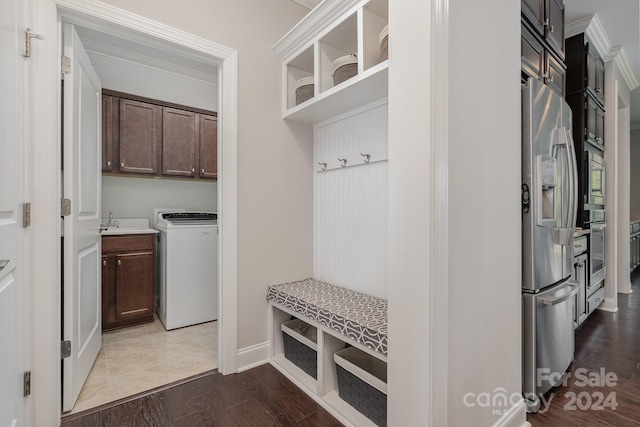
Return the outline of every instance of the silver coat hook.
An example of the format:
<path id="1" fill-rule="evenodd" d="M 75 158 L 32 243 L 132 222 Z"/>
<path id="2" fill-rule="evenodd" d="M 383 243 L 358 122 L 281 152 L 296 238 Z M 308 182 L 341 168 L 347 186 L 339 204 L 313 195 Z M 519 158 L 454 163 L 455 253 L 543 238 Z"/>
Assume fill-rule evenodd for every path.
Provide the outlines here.
<path id="1" fill-rule="evenodd" d="M 360 153 L 360 155 L 364 157 L 364 163 L 369 163 L 370 161 L 370 156 L 371 158 L 370 154 L 366 154 Z"/>
<path id="2" fill-rule="evenodd" d="M 326 162 L 318 162 L 318 166 L 319 165 L 321 166 L 321 170 L 324 171 L 326 170 L 327 164 Z"/>
<path id="3" fill-rule="evenodd" d="M 341 162 L 341 167 L 346 167 L 347 163 L 347 159 L 345 158 L 338 158 L 338 161 Z"/>

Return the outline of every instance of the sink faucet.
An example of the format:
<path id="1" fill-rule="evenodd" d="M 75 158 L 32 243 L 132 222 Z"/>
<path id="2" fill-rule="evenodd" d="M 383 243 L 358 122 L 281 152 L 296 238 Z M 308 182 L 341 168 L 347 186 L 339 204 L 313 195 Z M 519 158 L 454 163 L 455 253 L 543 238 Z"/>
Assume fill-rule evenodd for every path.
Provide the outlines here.
<path id="1" fill-rule="evenodd" d="M 112 212 L 109 212 L 108 222 L 107 224 L 107 228 L 111 227 L 113 224 L 113 216 Z"/>

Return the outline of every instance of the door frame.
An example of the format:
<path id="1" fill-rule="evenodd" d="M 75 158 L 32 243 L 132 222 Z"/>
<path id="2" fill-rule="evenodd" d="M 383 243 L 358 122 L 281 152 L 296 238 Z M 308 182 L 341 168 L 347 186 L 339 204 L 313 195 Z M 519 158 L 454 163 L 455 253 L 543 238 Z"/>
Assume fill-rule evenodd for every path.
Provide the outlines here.
<path id="1" fill-rule="evenodd" d="M 62 20 L 79 24 L 115 28 L 169 46 L 178 46 L 218 66 L 218 102 L 219 108 L 218 169 L 220 173 L 217 196 L 218 210 L 220 217 L 218 263 L 220 331 L 218 336 L 219 356 L 219 371 L 224 374 L 237 372 L 237 100 L 238 54 L 235 50 L 94 0 L 30 0 L 31 26 L 43 39 L 32 42 L 32 56 L 28 72 L 33 76 L 27 110 L 37 124 L 32 126 L 32 197 L 33 203 L 32 224 L 34 231 L 32 255 L 33 299 L 29 302 L 33 315 L 33 370 L 35 378 L 32 390 L 32 419 L 34 425 L 59 425 L 61 413 L 60 339 L 61 331 L 61 279 L 60 249 L 61 223 L 60 219 L 61 179 L 60 167 L 61 157 L 60 119 L 61 103 L 59 58 Z"/>

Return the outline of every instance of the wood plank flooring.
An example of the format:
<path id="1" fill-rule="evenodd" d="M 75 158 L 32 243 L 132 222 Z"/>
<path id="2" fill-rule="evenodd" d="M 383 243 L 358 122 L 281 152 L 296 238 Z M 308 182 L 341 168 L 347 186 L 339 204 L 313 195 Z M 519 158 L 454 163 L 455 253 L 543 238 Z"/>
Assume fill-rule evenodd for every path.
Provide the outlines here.
<path id="1" fill-rule="evenodd" d="M 226 376 L 213 372 L 193 380 L 131 400 L 126 400 L 92 413 L 80 413 L 63 418 L 62 427 L 120 427 L 273 426 L 341 426 L 339 422 L 270 365 L 264 365 L 242 373 Z M 536 414 L 529 414 L 527 418 L 533 427 L 578 426 L 640 426 L 640 273 L 635 273 L 632 282 L 633 293 L 629 295 L 618 294 L 619 312 L 613 313 L 598 310 L 577 330 L 575 358 L 567 385 L 553 390 L 549 407 Z M 601 372 L 616 374 L 615 385 L 589 384 L 584 379 L 594 375 L 600 376 Z M 617 406 L 612 408 L 613 398 Z"/>
<path id="2" fill-rule="evenodd" d="M 615 313 L 596 310 L 576 332 L 576 346 L 575 359 L 571 368 L 571 375 L 566 386 L 553 389 L 547 398 L 552 398 L 548 411 L 528 415 L 528 420 L 534 427 L 573 426 L 640 426 L 640 274 L 635 271 L 632 280 L 633 293 L 629 295 L 618 294 L 619 311 Z M 612 378 L 607 385 L 602 372 L 611 375 L 615 374 L 617 379 L 614 386 Z M 613 408 L 614 401 L 618 405 Z"/>
<path id="3" fill-rule="evenodd" d="M 167 388 L 133 399 L 117 402 L 113 405 L 68 416 L 63 418 L 61 427 L 144 427 L 251 426 L 307 426 L 337 427 L 342 425 L 314 401 L 268 363 L 242 373 L 224 376 L 214 371 L 187 382 Z"/>

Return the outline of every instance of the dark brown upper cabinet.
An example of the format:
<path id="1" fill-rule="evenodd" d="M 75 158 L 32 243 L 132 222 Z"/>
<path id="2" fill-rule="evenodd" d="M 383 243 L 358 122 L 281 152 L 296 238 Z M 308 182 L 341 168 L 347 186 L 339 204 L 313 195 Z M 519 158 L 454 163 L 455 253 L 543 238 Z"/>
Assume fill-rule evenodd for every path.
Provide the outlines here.
<path id="1" fill-rule="evenodd" d="M 536 33 L 531 30 L 529 25 L 523 22 L 521 25 L 521 66 L 523 82 L 527 77 L 532 77 L 541 81 L 550 87 L 564 98 L 565 92 L 565 79 L 566 69 L 564 63 L 559 60 L 550 50 L 545 49 L 544 43 Z"/>
<path id="2" fill-rule="evenodd" d="M 527 20 L 535 31 L 541 36 L 561 60 L 564 60 L 565 45 L 564 42 L 564 18 L 565 8 L 562 0 L 521 0 L 521 8 L 522 14 Z"/>
<path id="3" fill-rule="evenodd" d="M 217 179 L 217 117 L 215 116 L 202 114 L 198 116 L 200 120 L 199 125 L 199 176 L 202 178 Z"/>
<path id="4" fill-rule="evenodd" d="M 114 123 L 113 116 L 114 118 L 113 109 L 113 97 L 108 95 L 103 95 L 102 98 L 102 171 L 107 172 L 112 172 L 114 168 L 113 161 L 113 129 Z"/>
<path id="5" fill-rule="evenodd" d="M 145 98 L 134 95 L 103 89 L 102 167 L 104 174 L 131 174 L 164 177 L 168 178 L 217 179 L 217 113 L 209 111 Z"/>
<path id="6" fill-rule="evenodd" d="M 149 103 L 126 99 L 120 99 L 120 105 L 119 154 L 119 172 L 156 175 L 158 171 L 158 149 L 160 133 L 161 107 Z"/>
<path id="7" fill-rule="evenodd" d="M 162 112 L 162 175 L 191 177 L 195 176 L 196 172 L 197 136 L 197 114 L 187 111 L 163 107 Z"/>
<path id="8" fill-rule="evenodd" d="M 593 97 L 602 105 L 604 105 L 604 62 L 595 51 L 589 42 L 585 43 L 585 52 L 587 64 L 587 69 L 586 90 L 590 92 Z"/>
<path id="9" fill-rule="evenodd" d="M 567 52 L 567 63 L 569 78 L 567 85 L 567 93 L 571 94 L 576 93 L 586 92 L 600 105 L 604 107 L 604 78 L 605 69 L 604 62 L 587 39 L 584 33 L 580 33 L 566 40 Z"/>

